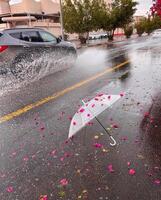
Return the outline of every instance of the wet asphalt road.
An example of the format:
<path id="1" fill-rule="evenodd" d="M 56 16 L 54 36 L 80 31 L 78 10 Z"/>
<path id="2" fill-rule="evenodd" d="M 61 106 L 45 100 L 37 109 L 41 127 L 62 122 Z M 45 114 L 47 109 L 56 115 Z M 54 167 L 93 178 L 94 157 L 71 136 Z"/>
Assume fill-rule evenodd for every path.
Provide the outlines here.
<path id="1" fill-rule="evenodd" d="M 57 98 L 18 116 L 10 120 L 0 124 L 0 200 L 53 200 L 118 200 L 161 200 L 161 194 L 161 89 L 161 44 L 159 40 L 153 41 L 146 37 L 126 42 L 120 42 L 113 45 L 95 48 L 84 49 L 80 50 L 78 59 L 73 67 L 62 71 L 39 79 L 28 84 L 20 84 L 20 87 L 10 89 L 4 88 L 1 93 L 0 106 L 0 117 L 4 116 L 28 105 L 50 96 L 57 92 L 61 91 L 98 74 L 119 64 L 129 60 L 129 63 L 92 81 L 66 93 Z M 92 98 L 101 93 L 112 94 L 119 94 L 125 93 L 124 97 L 110 109 L 102 113 L 99 117 L 101 121 L 110 131 L 116 139 L 118 143 L 116 147 L 109 146 L 109 138 L 95 121 L 79 132 L 71 141 L 67 141 L 68 132 L 71 118 L 77 110 L 80 104 L 82 98 L 88 99 Z"/>

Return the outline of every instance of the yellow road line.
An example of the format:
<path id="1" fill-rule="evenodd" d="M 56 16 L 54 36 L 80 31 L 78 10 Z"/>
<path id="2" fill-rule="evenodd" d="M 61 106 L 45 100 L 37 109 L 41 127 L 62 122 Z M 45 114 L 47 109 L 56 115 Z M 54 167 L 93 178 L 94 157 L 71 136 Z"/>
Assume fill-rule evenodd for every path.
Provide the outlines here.
<path id="1" fill-rule="evenodd" d="M 130 62 L 129 60 L 128 60 L 124 62 L 113 67 L 114 68 L 109 68 L 102 72 L 97 74 L 98 75 L 92 76 L 92 77 L 78 83 L 61 91 L 54 94 L 53 95 L 46 98 L 42 99 L 41 100 L 17 110 L 17 111 L 11 113 L 0 117 L 0 123 L 2 123 L 13 119 L 14 118 L 19 116 L 37 107 L 56 99 L 71 91 L 81 87 L 88 83 L 97 79 L 100 77 L 122 67 Z"/>

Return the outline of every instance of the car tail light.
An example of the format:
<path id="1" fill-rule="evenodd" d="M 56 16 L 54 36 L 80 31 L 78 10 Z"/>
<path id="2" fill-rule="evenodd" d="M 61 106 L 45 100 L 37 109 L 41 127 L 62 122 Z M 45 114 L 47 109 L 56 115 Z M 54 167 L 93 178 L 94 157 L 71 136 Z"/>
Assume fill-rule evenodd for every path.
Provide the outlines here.
<path id="1" fill-rule="evenodd" d="M 0 53 L 4 51 L 9 47 L 7 46 L 0 46 Z"/>

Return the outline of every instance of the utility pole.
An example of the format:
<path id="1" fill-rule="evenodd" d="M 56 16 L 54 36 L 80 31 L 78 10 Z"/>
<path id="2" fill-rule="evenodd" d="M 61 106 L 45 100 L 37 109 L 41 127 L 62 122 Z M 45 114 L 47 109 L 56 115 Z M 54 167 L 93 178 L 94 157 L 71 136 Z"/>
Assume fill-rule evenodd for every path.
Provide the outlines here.
<path id="1" fill-rule="evenodd" d="M 64 40 L 64 28 L 63 15 L 62 2 L 62 0 L 59 0 L 60 4 L 60 16 L 61 30 L 62 40 Z"/>

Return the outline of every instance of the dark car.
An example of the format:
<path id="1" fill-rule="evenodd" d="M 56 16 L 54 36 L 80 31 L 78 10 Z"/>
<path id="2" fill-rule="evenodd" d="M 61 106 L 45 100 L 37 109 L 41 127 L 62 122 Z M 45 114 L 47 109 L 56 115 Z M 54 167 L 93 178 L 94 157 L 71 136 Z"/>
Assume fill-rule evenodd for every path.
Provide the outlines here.
<path id="1" fill-rule="evenodd" d="M 76 49 L 74 45 L 74 44 L 65 41 L 61 41 L 61 39 L 56 37 L 50 33 L 42 29 L 34 28 L 17 28 L 15 29 L 9 29 L 5 30 L 2 32 L 0 32 L 0 74 L 5 74 L 9 71 L 8 70 L 16 76 L 18 76 L 18 74 L 22 72 L 27 64 L 36 63 L 39 59 L 39 63 L 43 64 L 44 65 L 48 65 L 50 59 L 50 63 L 55 62 L 58 60 L 71 56 L 71 58 L 76 56 Z"/>

